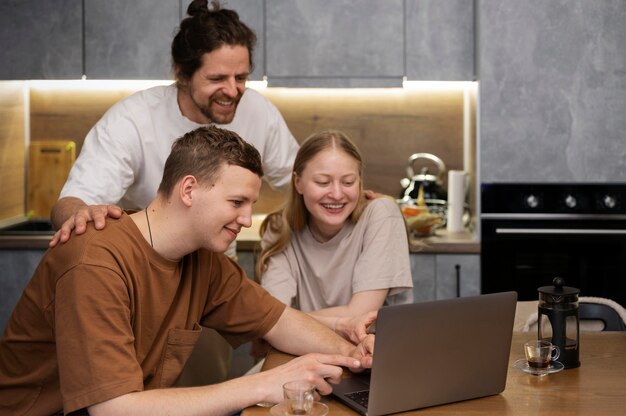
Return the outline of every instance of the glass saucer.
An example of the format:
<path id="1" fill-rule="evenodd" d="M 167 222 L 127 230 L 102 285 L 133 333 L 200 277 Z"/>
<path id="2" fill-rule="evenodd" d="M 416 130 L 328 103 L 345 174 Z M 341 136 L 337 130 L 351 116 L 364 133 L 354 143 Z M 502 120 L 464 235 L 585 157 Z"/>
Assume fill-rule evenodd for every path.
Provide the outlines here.
<path id="1" fill-rule="evenodd" d="M 543 368 L 534 368 L 529 366 L 526 359 L 520 359 L 514 362 L 513 367 L 529 374 L 540 376 L 544 376 L 550 374 L 558 372 L 564 369 L 563 364 L 557 361 L 551 361 L 547 367 Z"/>
<path id="2" fill-rule="evenodd" d="M 319 402 L 314 402 L 309 416 L 326 416 L 330 410 L 326 404 Z M 275 405 L 270 409 L 270 414 L 274 416 L 292 416 L 288 411 L 285 403 L 279 403 Z"/>

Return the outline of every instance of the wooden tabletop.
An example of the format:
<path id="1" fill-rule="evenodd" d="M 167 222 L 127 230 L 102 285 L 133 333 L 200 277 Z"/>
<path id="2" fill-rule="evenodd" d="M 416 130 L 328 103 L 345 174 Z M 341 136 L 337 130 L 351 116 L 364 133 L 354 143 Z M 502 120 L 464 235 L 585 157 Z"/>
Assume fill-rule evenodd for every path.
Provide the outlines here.
<path id="1" fill-rule="evenodd" d="M 582 415 L 626 415 L 626 332 L 581 332 L 580 351 L 581 367 L 574 369 L 569 369 L 542 377 L 526 374 L 512 367 L 513 363 L 524 356 L 523 345 L 534 334 L 524 333 L 514 333 L 510 357 L 510 363 L 506 387 L 502 394 L 402 413 L 420 415 L 456 415 L 461 414 L 465 416 L 489 414 L 498 415 L 532 415 L 569 416 L 573 414 Z M 326 396 L 323 400 L 330 408 L 330 415 L 356 415 L 354 411 Z M 293 357 L 273 350 L 268 357 L 264 368 L 271 368 L 289 360 Z M 270 413 L 267 408 L 255 407 L 243 410 L 242 416 L 266 415 Z"/>

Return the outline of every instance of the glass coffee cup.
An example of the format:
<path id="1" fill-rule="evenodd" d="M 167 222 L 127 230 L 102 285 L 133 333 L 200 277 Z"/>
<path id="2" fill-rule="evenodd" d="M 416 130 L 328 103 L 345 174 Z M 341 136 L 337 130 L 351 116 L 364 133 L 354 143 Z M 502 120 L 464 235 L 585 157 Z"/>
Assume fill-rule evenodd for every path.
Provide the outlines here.
<path id="1" fill-rule="evenodd" d="M 315 385 L 305 380 L 297 380 L 283 384 L 283 390 L 286 408 L 289 415 L 307 415 L 311 414 L 315 398 Z"/>
<path id="2" fill-rule="evenodd" d="M 526 342 L 524 347 L 525 351 L 526 359 L 530 368 L 539 369 L 547 368 L 551 362 L 557 360 L 560 354 L 559 348 L 548 341 L 544 340 L 535 340 Z"/>

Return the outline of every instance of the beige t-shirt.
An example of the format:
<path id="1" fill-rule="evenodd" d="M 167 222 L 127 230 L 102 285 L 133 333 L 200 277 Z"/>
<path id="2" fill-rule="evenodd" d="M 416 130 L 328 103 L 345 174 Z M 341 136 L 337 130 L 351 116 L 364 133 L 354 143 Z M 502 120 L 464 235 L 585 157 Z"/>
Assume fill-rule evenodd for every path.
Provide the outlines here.
<path id="1" fill-rule="evenodd" d="M 386 304 L 412 303 L 413 299 L 408 241 L 405 224 L 398 206 L 392 201 L 385 198 L 379 198 L 370 202 L 357 223 L 347 222 L 340 232 L 328 242 L 320 243 L 313 238 L 308 227 L 293 235 L 291 241 L 285 250 L 269 259 L 268 268 L 262 277 L 262 286 L 282 302 L 306 312 L 348 304 L 354 293 L 379 289 L 390 289 Z M 263 238 L 263 245 L 275 237 L 267 231 Z"/>
<path id="2" fill-rule="evenodd" d="M 247 277 L 240 267 L 223 255 L 200 249 L 177 262 L 165 259 L 150 247 L 129 216 L 123 215 L 119 220 L 109 219 L 104 230 L 95 231 L 91 228 L 83 235 L 72 237 L 67 243 L 48 250 L 18 303 L 0 343 L 0 414 L 52 414 L 61 410 L 69 412 L 131 392 L 173 386 L 199 337 L 200 325 L 216 329 L 233 346 L 261 337 L 273 327 L 284 310 L 284 306 Z"/>

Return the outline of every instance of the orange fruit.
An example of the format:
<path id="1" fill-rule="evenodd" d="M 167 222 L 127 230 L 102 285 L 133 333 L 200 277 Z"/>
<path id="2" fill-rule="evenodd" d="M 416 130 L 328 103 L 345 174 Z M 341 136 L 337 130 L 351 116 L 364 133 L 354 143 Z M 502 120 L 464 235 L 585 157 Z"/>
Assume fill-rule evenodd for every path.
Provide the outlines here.
<path id="1" fill-rule="evenodd" d="M 405 206 L 401 208 L 402 212 L 405 217 L 411 217 L 420 214 L 420 209 L 417 207 L 409 206 Z"/>

